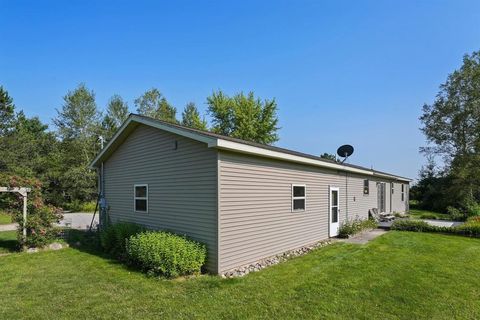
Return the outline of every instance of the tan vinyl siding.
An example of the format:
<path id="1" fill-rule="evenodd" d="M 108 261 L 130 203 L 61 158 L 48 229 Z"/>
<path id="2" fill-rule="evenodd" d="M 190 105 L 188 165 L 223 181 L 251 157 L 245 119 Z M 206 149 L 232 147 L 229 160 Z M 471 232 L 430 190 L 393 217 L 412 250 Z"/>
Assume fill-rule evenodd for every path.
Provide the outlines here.
<path id="1" fill-rule="evenodd" d="M 401 190 L 402 183 L 394 183 L 394 187 L 395 189 L 394 194 L 392 198 L 393 202 L 392 203 L 392 212 L 397 212 L 402 213 L 406 211 L 407 207 L 406 205 L 408 200 L 408 184 L 404 184 L 404 201 L 402 201 L 401 196 L 402 193 Z"/>
<path id="2" fill-rule="evenodd" d="M 225 271 L 276 254 L 314 242 L 328 238 L 329 220 L 328 214 L 329 186 L 340 187 L 340 221 L 345 220 L 346 208 L 346 186 L 345 173 L 309 166 L 221 151 L 219 155 L 219 215 L 220 271 Z M 377 206 L 377 194 L 376 181 L 369 180 L 370 195 L 363 195 L 363 176 L 348 174 L 348 186 L 349 218 L 368 218 L 368 210 Z M 291 212 L 291 184 L 306 184 L 306 211 Z"/>
<path id="3" fill-rule="evenodd" d="M 134 130 L 105 163 L 105 193 L 110 216 L 113 222 L 120 221 L 127 221 L 137 223 L 153 229 L 169 230 L 180 234 L 184 234 L 207 245 L 208 249 L 208 257 L 207 268 L 212 272 L 217 272 L 217 150 L 207 148 L 206 144 L 150 127 L 141 125 Z M 133 189 L 135 184 L 148 184 L 149 194 L 148 213 L 134 213 Z M 178 148 L 174 149 L 176 139 Z"/>

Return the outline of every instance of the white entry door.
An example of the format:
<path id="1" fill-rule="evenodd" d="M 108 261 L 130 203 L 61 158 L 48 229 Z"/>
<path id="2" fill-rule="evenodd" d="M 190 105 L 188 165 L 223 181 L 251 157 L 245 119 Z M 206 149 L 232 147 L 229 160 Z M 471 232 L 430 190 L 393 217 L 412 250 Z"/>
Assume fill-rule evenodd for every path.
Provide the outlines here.
<path id="1" fill-rule="evenodd" d="M 339 210 L 340 212 L 339 205 L 339 188 L 335 187 L 330 187 L 329 194 L 330 192 L 329 199 L 329 235 L 330 237 L 334 237 L 338 235 L 339 229 Z"/>

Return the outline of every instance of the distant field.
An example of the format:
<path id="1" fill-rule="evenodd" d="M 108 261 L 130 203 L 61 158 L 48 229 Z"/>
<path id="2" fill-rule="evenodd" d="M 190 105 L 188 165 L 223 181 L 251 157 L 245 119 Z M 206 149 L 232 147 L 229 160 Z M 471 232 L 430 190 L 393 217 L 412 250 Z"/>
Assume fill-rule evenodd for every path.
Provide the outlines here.
<path id="1" fill-rule="evenodd" d="M 421 219 L 428 219 L 447 220 L 451 220 L 451 219 L 450 215 L 444 213 L 440 213 L 426 210 L 414 209 L 410 209 L 409 213 L 412 218 Z"/>
<path id="2" fill-rule="evenodd" d="M 0 212 L 0 225 L 7 224 L 8 224 L 12 223 L 11 216 L 3 212 Z"/>

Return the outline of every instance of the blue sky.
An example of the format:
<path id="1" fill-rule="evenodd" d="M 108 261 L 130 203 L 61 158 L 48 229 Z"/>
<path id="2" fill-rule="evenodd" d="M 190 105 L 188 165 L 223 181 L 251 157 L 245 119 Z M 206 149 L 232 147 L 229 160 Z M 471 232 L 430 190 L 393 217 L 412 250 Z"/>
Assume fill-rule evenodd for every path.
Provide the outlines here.
<path id="1" fill-rule="evenodd" d="M 250 1 L 227 2 L 93 1 L 0 1 L 0 82 L 14 98 L 17 108 L 50 124 L 62 102 L 62 96 L 82 82 L 95 91 L 98 105 L 102 110 L 112 94 L 119 94 L 126 99 L 134 112 L 133 100 L 149 88 L 156 87 L 181 111 L 187 102 L 194 101 L 203 113 L 206 98 L 214 90 L 221 89 L 228 93 L 253 90 L 261 98 L 277 98 L 281 128 L 279 146 L 314 154 L 333 153 L 340 144 L 351 143 L 357 149 L 350 162 L 415 178 L 424 160 L 417 149 L 425 143 L 418 119 L 423 104 L 431 102 L 449 73 L 460 66 L 463 54 L 480 49 L 480 1 Z"/>

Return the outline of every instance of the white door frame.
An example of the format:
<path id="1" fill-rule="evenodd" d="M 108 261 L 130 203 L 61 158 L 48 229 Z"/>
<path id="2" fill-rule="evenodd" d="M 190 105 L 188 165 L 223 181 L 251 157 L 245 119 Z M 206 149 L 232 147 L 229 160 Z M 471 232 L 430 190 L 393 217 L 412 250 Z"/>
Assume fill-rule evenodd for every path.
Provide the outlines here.
<path id="1" fill-rule="evenodd" d="M 335 187 L 331 186 L 329 188 L 329 205 L 328 209 L 329 223 L 329 235 L 330 237 L 334 237 L 338 235 L 339 231 L 340 221 L 340 191 L 339 187 Z M 338 208 L 337 209 L 337 217 L 336 222 L 332 222 L 332 208 L 334 207 Z M 332 191 L 337 191 L 337 205 L 333 206 L 332 199 Z"/>

